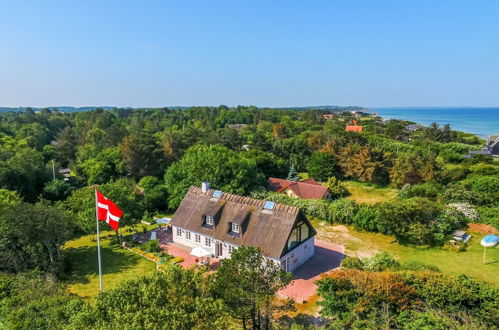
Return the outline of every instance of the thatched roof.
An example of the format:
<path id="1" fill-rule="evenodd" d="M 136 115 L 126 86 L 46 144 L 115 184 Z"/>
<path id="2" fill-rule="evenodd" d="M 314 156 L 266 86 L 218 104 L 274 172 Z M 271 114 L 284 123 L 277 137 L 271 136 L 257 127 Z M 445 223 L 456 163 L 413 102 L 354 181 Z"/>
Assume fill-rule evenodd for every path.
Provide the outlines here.
<path id="1" fill-rule="evenodd" d="M 263 208 L 266 201 L 225 193 L 218 198 L 212 197 L 214 190 L 208 190 L 204 193 L 200 188 L 192 186 L 188 191 L 176 212 L 171 222 L 173 226 L 179 227 L 187 230 L 210 236 L 216 239 L 240 246 L 253 246 L 260 247 L 264 255 L 275 258 L 280 258 L 285 251 L 287 241 L 295 222 L 299 219 L 306 219 L 303 213 L 296 207 L 276 203 L 272 211 Z M 203 225 L 205 215 L 213 216 L 216 224 L 212 230 Z M 242 232 L 240 236 L 230 234 L 231 223 L 241 224 Z"/>

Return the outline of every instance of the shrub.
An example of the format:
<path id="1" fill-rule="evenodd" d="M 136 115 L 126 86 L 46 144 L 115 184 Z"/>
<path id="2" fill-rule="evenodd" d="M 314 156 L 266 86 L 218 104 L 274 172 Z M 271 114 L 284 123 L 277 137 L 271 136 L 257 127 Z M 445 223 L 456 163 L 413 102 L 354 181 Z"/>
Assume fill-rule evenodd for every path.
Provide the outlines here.
<path id="1" fill-rule="evenodd" d="M 144 244 L 144 251 L 151 253 L 156 252 L 160 252 L 161 248 L 158 240 L 150 240 Z"/>
<path id="2" fill-rule="evenodd" d="M 329 189 L 333 198 L 339 198 L 347 196 L 349 193 L 347 189 L 345 187 L 342 182 L 335 177 L 328 177 L 326 185 Z"/>
<path id="3" fill-rule="evenodd" d="M 473 204 L 477 201 L 478 197 L 476 193 L 472 192 L 459 183 L 451 183 L 446 189 L 442 196 L 444 200 L 448 203 L 466 203 Z"/>
<path id="4" fill-rule="evenodd" d="M 353 218 L 357 210 L 357 206 L 355 202 L 347 199 L 340 199 L 330 203 L 328 210 L 329 212 L 329 222 L 332 223 L 350 224 L 353 220 Z"/>
<path id="5" fill-rule="evenodd" d="M 348 256 L 342 260 L 341 265 L 343 267 L 349 269 L 367 270 L 371 271 L 378 272 L 386 270 L 396 270 L 400 268 L 400 264 L 393 256 L 386 252 L 381 252 L 374 256 L 375 257 L 361 259 L 356 257 L 350 257 Z"/>
<path id="6" fill-rule="evenodd" d="M 479 163 L 469 167 L 469 168 L 472 173 L 470 176 L 472 175 L 489 176 L 495 175 L 499 175 L 499 166 L 488 164 Z"/>
<path id="7" fill-rule="evenodd" d="M 479 176 L 481 177 L 474 178 L 470 180 L 470 184 L 472 191 L 489 194 L 495 194 L 499 192 L 499 177 L 491 176 Z"/>
<path id="8" fill-rule="evenodd" d="M 357 269 L 362 270 L 364 269 L 364 265 L 360 258 L 356 257 L 354 257 L 346 256 L 341 262 L 341 267 L 343 267 L 349 269 Z"/>
<path id="9" fill-rule="evenodd" d="M 173 256 L 166 254 L 161 254 L 160 258 L 159 256 L 158 264 L 160 264 L 160 265 L 169 263 L 173 258 Z"/>
<path id="10" fill-rule="evenodd" d="M 440 152 L 439 155 L 446 163 L 458 163 L 462 161 L 463 159 L 464 158 L 462 153 L 459 153 L 452 150 L 444 150 Z"/>
<path id="11" fill-rule="evenodd" d="M 499 229 L 499 206 L 494 207 L 490 207 L 482 206 L 477 209 L 480 216 L 481 222 L 484 223 L 489 224 L 497 229 Z"/>
<path id="12" fill-rule="evenodd" d="M 468 203 L 452 203 L 448 205 L 448 208 L 453 209 L 460 213 L 470 221 L 475 222 L 481 221 L 480 220 L 479 214 L 478 212 L 473 206 Z"/>
<path id="13" fill-rule="evenodd" d="M 466 178 L 469 173 L 470 173 L 469 169 L 465 166 L 461 165 L 446 165 L 440 174 L 440 176 L 439 181 L 443 183 L 448 183 L 458 181 Z"/>
<path id="14" fill-rule="evenodd" d="M 412 185 L 407 185 L 409 184 L 404 185 L 400 192 L 399 192 L 398 196 L 404 198 L 421 197 L 425 197 L 434 199 L 443 191 L 443 187 L 441 184 L 433 182 L 422 183 L 424 184 Z"/>
<path id="15" fill-rule="evenodd" d="M 381 233 L 394 235 L 398 242 L 409 244 L 424 245 L 430 245 L 434 243 L 431 230 L 429 225 L 435 222 L 442 210 L 440 205 L 423 198 L 414 198 L 410 199 L 398 199 L 381 203 L 377 206 L 380 212 L 377 223 L 378 229 Z"/>
<path id="16" fill-rule="evenodd" d="M 171 259 L 171 263 L 178 264 L 184 261 L 184 258 L 180 257 L 175 257 Z"/>
<path id="17" fill-rule="evenodd" d="M 373 257 L 363 260 L 364 265 L 364 269 L 372 271 L 378 271 L 376 272 L 387 270 L 395 270 L 400 268 L 400 264 L 393 256 L 386 252 L 381 252 Z"/>
<path id="18" fill-rule="evenodd" d="M 352 220 L 355 228 L 359 230 L 364 230 L 372 232 L 376 232 L 378 228 L 377 229 L 378 224 L 379 212 L 377 205 L 361 204 L 358 209 Z"/>

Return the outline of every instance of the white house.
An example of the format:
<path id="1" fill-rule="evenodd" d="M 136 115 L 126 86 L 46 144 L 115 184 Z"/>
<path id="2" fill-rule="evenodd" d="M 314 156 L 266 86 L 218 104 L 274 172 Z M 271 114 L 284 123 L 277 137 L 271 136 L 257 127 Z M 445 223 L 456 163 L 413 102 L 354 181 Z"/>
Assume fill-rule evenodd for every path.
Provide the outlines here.
<path id="1" fill-rule="evenodd" d="M 215 258 L 229 258 L 233 250 L 240 246 L 252 246 L 259 247 L 265 256 L 280 264 L 285 271 L 293 271 L 300 266 L 314 255 L 314 238 L 316 231 L 299 208 L 227 193 L 210 189 L 207 184 L 203 182 L 203 188 L 191 187 L 184 198 L 171 221 L 173 232 L 173 241 L 192 248 L 202 246 L 209 249 Z"/>

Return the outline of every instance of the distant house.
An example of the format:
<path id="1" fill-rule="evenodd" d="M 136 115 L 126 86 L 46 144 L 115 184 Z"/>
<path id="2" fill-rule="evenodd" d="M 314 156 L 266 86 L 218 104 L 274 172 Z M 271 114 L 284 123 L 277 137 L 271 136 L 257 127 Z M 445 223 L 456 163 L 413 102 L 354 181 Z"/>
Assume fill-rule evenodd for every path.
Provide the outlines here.
<path id="1" fill-rule="evenodd" d="M 212 255 L 218 258 L 229 258 L 234 250 L 241 246 L 252 246 L 260 248 L 264 256 L 277 263 L 286 271 L 293 271 L 314 256 L 314 237 L 317 233 L 302 211 L 296 207 L 226 193 L 210 189 L 204 182 L 202 188 L 192 186 L 185 196 L 171 221 L 174 242 L 191 248 L 202 247 L 212 252 Z"/>
<path id="2" fill-rule="evenodd" d="M 70 179 L 71 175 L 70 172 L 72 171 L 68 168 L 61 168 L 57 171 L 61 174 L 62 174 L 63 178 L 64 181 L 68 181 Z"/>
<path id="3" fill-rule="evenodd" d="M 347 125 L 345 131 L 348 132 L 362 132 L 363 128 L 363 126 L 351 125 Z"/>
<path id="4" fill-rule="evenodd" d="M 384 124 L 388 124 L 393 120 L 389 119 L 382 119 L 380 122 L 380 123 L 386 125 Z"/>
<path id="5" fill-rule="evenodd" d="M 322 116 L 324 117 L 323 118 L 327 119 L 331 119 L 335 116 L 332 114 L 326 114 Z"/>
<path id="6" fill-rule="evenodd" d="M 362 132 L 363 128 L 363 126 L 358 126 L 356 120 L 352 120 L 352 125 L 347 125 L 345 129 L 346 132 Z"/>
<path id="7" fill-rule="evenodd" d="M 275 192 L 284 193 L 290 196 L 298 198 L 307 199 L 329 199 L 331 196 L 328 188 L 319 184 L 318 182 L 313 179 L 309 179 L 304 181 L 298 182 L 282 179 L 270 177 L 267 181 L 267 190 Z"/>
<path id="8" fill-rule="evenodd" d="M 486 147 L 489 151 L 491 156 L 499 156 L 499 133 L 489 136 L 489 137 L 487 141 Z"/>
<path id="9" fill-rule="evenodd" d="M 499 134 L 495 134 L 488 137 L 485 147 L 480 150 L 474 151 L 470 151 L 468 155 L 464 156 L 466 158 L 470 158 L 474 155 L 476 154 L 480 154 L 494 156 L 499 156 Z"/>
<path id="10" fill-rule="evenodd" d="M 410 132 L 416 131 L 423 128 L 423 126 L 418 124 L 413 124 L 405 126 L 404 130 Z"/>
<path id="11" fill-rule="evenodd" d="M 248 125 L 246 124 L 229 124 L 228 127 L 232 129 L 239 130 Z"/>

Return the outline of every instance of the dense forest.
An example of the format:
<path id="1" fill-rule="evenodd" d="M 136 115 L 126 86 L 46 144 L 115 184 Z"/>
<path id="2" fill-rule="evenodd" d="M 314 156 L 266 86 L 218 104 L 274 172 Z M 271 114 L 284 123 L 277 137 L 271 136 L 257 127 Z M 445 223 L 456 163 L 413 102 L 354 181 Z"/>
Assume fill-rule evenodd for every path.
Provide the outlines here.
<path id="1" fill-rule="evenodd" d="M 453 230 L 463 228 L 470 222 L 480 222 L 499 227 L 499 163 L 489 156 L 463 157 L 471 150 L 480 149 L 483 143 L 478 137 L 435 124 L 415 130 L 405 128 L 412 122 L 397 120 L 386 122 L 370 114 L 328 109 L 270 109 L 240 106 L 236 108 L 212 107 L 96 110 L 70 113 L 47 109 L 0 113 L 0 306 L 0 327 L 27 328 L 34 317 L 40 320 L 37 328 L 117 328 L 129 323 L 138 328 L 207 328 L 204 319 L 216 328 L 245 326 L 261 329 L 270 327 L 272 308 L 269 297 L 290 280 L 274 269 L 270 279 L 261 279 L 264 292 L 258 300 L 258 317 L 254 317 L 255 305 L 239 306 L 236 291 L 225 293 L 221 288 L 236 271 L 244 268 L 244 255 L 259 259 L 257 251 L 240 251 L 241 256 L 211 279 L 201 273 L 172 268 L 164 274 L 153 274 L 100 295 L 96 301 L 88 302 L 69 294 L 58 280 L 66 270 L 64 243 L 76 237 L 95 232 L 94 186 L 124 209 L 123 227 L 175 211 L 189 187 L 208 180 L 215 189 L 300 206 L 307 216 L 329 223 L 351 225 L 360 230 L 393 235 L 401 245 L 442 246 Z M 498 326 L 497 319 L 484 317 L 488 313 L 498 315 L 497 290 L 469 278 L 461 279 L 424 270 L 404 269 L 391 263 L 378 269 L 367 269 L 351 260 L 350 266 L 319 282 L 319 293 L 323 298 L 321 315 L 334 325 L 361 328 L 392 327 L 412 329 L 428 326 L 435 328 L 484 328 Z M 301 200 L 265 191 L 267 177 L 299 179 L 299 173 L 307 173 L 330 188 L 333 200 Z M 373 204 L 363 204 L 344 198 L 348 194 L 343 184 L 347 179 L 381 187 L 388 186 L 398 188 L 396 199 Z M 362 132 L 346 132 L 345 127 L 354 121 L 363 126 Z M 134 297 L 128 306 L 118 304 L 119 297 Z M 177 292 L 172 283 L 178 280 L 185 288 Z M 389 293 L 384 287 L 398 287 L 396 294 Z M 285 328 L 291 326 L 282 320 L 274 325 Z M 464 282 L 467 293 L 456 294 Z M 166 307 L 161 319 L 154 312 Z M 145 311 L 143 316 L 134 316 L 138 309 Z M 127 317 L 118 319 L 119 310 Z M 116 310 L 116 315 L 109 315 L 109 309 Z"/>

